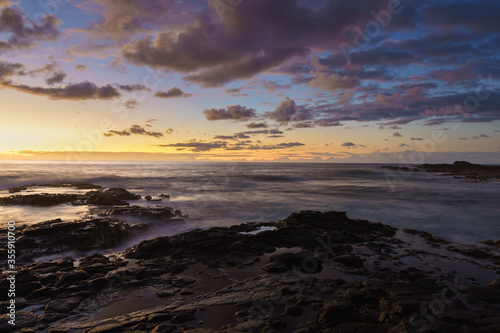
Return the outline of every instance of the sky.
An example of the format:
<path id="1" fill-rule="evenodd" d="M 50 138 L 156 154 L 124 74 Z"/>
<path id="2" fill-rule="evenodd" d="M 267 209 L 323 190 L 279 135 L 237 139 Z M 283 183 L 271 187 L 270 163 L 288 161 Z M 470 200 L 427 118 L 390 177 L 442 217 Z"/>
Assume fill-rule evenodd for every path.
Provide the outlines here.
<path id="1" fill-rule="evenodd" d="M 0 0 L 0 160 L 62 160 L 261 161 L 402 163 L 420 164 L 466 160 L 478 163 L 500 163 L 500 2 L 487 0 L 371 0 L 39 0 Z"/>

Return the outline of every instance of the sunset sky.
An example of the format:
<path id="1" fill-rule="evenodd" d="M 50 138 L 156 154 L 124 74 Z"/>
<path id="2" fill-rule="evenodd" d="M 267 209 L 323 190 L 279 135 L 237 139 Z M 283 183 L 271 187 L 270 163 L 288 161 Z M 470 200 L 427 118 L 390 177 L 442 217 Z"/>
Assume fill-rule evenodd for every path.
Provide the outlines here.
<path id="1" fill-rule="evenodd" d="M 450 162 L 464 160 L 480 163 L 500 163 L 500 1 L 446 0 L 419 1 L 403 0 L 126 0 L 0 0 L 0 160 L 213 160 L 347 162 Z"/>

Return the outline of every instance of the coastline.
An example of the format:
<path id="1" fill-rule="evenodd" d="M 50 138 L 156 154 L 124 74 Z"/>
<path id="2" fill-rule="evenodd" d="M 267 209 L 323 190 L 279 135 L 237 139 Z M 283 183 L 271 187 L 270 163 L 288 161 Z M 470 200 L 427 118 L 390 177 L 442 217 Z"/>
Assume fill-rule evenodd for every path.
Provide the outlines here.
<path id="1" fill-rule="evenodd" d="M 115 189 L 107 194 L 120 202 L 109 207 L 109 199 L 100 192 L 98 198 L 107 204 L 100 209 L 108 215 L 75 222 L 50 221 L 18 229 L 18 240 L 20 269 L 16 275 L 17 291 L 17 330 L 24 327 L 26 332 L 151 332 L 231 332 L 238 331 L 261 332 L 411 332 L 449 329 L 457 331 L 497 332 L 500 296 L 499 281 L 500 249 L 494 241 L 476 245 L 455 243 L 421 231 L 407 229 L 403 230 L 379 223 L 349 219 L 345 212 L 328 212 L 302 211 L 277 222 L 251 223 L 192 231 L 169 237 L 160 237 L 144 241 L 123 252 L 110 254 L 107 250 L 132 234 L 142 233 L 148 225 L 126 223 L 119 218 L 125 214 L 154 215 L 163 223 L 183 223 L 183 213 L 162 209 L 124 205 L 119 196 L 131 197 L 131 193 L 122 189 Z M 70 250 L 74 251 L 74 258 L 65 257 L 28 263 L 44 255 L 64 256 Z M 7 304 L 6 293 L 2 290 L 2 306 Z M 96 192 L 76 200 L 89 199 Z M 9 331 L 13 327 L 3 326 L 2 331 Z M 4 273 L 1 286 L 6 286 Z"/>

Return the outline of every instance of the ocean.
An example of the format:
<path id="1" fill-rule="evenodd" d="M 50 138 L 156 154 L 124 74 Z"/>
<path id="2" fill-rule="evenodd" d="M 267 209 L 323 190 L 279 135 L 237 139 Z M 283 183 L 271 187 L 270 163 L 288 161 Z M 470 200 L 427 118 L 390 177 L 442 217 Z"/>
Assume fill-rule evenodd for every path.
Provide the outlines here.
<path id="1" fill-rule="evenodd" d="M 156 225 L 149 234 L 140 236 L 141 239 L 174 234 L 197 228 L 207 228 L 213 226 L 226 226 L 247 222 L 278 221 L 299 210 L 346 211 L 349 218 L 370 220 L 402 228 L 412 228 L 426 231 L 449 240 L 464 242 L 476 242 L 488 239 L 500 240 L 500 182 L 480 183 L 467 182 L 461 179 L 424 172 L 391 172 L 376 164 L 247 163 L 179 162 L 39 162 L 1 161 L 0 166 L 0 196 L 9 195 L 7 188 L 15 186 L 53 182 L 87 182 L 108 187 L 122 187 L 141 196 L 167 194 L 171 197 L 161 202 L 149 202 L 141 200 L 130 204 L 149 205 L 158 204 L 180 210 L 190 216 L 186 223 Z M 0 206 L 0 220 L 5 221 L 13 220 L 20 224 L 30 224 L 58 218 L 70 221 L 88 214 L 88 207 L 63 204 L 49 208 L 17 206 Z M 62 189 L 53 189 L 56 193 Z"/>

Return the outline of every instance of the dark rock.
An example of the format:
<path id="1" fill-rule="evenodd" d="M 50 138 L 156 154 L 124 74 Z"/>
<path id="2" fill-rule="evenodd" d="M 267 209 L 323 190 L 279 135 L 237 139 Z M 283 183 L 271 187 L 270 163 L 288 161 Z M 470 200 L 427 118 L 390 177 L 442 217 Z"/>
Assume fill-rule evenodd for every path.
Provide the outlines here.
<path id="1" fill-rule="evenodd" d="M 65 318 L 69 314 L 65 313 L 61 313 L 53 311 L 48 311 L 46 310 L 40 317 L 40 318 L 39 322 L 42 324 L 49 324 L 61 319 Z"/>
<path id="2" fill-rule="evenodd" d="M 74 267 L 74 259 L 70 257 L 63 257 L 57 263 L 60 268 L 73 267 Z"/>
<path id="3" fill-rule="evenodd" d="M 108 268 L 104 264 L 100 263 L 83 263 L 85 264 L 80 264 L 78 267 L 79 270 L 82 270 L 86 272 L 91 276 L 95 274 L 105 274 L 108 272 Z"/>
<path id="4" fill-rule="evenodd" d="M 135 195 L 124 189 L 118 188 L 111 188 L 104 191 L 93 191 L 86 193 L 87 199 L 87 204 L 98 205 L 96 206 L 118 205 L 128 205 L 125 200 L 137 200 L 141 198 L 139 195 Z"/>
<path id="5" fill-rule="evenodd" d="M 45 193 L 45 194 L 18 195 L 0 198 L 0 205 L 18 205 L 41 206 L 51 206 L 60 204 L 67 203 L 77 200 L 81 198 L 81 196 L 74 194 L 50 194 Z"/>
<path id="6" fill-rule="evenodd" d="M 363 268 L 364 266 L 363 261 L 357 257 L 352 255 L 346 255 L 342 256 L 334 257 L 334 261 L 342 264 L 348 267 L 359 268 Z"/>
<path id="7" fill-rule="evenodd" d="M 51 298 L 55 298 L 56 296 L 64 291 L 60 289 L 52 287 L 44 287 L 34 291 L 25 298 L 28 300 L 34 300 Z"/>
<path id="8" fill-rule="evenodd" d="M 66 314 L 73 310 L 82 302 L 83 298 L 81 297 L 70 297 L 72 298 L 59 299 L 51 301 L 46 305 L 45 310 L 48 311 L 52 311 L 62 313 L 66 313 Z"/>
<path id="9" fill-rule="evenodd" d="M 479 299 L 489 303 L 496 304 L 500 302 L 500 290 L 496 288 L 494 288 L 490 286 L 471 286 L 467 291 L 468 294 L 473 296 Z"/>
<path id="10" fill-rule="evenodd" d="M 19 297 L 25 297 L 27 296 L 34 291 L 41 288 L 42 287 L 41 283 L 37 281 L 32 281 L 34 282 L 27 282 L 22 284 L 18 283 L 16 286 L 16 296 Z"/>
<path id="11" fill-rule="evenodd" d="M 10 319 L 7 314 L 0 315 L 0 332 L 12 332 L 14 331 L 19 332 L 24 328 L 35 327 L 37 323 L 37 319 L 38 319 L 36 315 L 30 312 L 22 311 L 17 311 L 15 318 L 15 326 L 8 323 Z"/>
<path id="12" fill-rule="evenodd" d="M 174 324 L 179 324 L 184 323 L 190 321 L 196 320 L 192 313 L 182 313 L 174 316 L 170 321 Z"/>
<path id="13" fill-rule="evenodd" d="M 404 232 L 412 234 L 418 235 L 424 238 L 427 242 L 432 243 L 449 244 L 449 241 L 443 239 L 433 235 L 427 232 L 423 231 L 415 230 L 416 229 L 411 229 L 405 228 L 407 229 L 403 229 Z"/>
<path id="14" fill-rule="evenodd" d="M 348 302 L 334 301 L 335 302 L 325 304 L 323 308 L 317 312 L 317 320 L 324 328 L 333 326 L 337 325 L 341 323 L 350 321 L 354 312 L 354 306 Z"/>
<path id="15" fill-rule="evenodd" d="M 299 317 L 302 315 L 302 311 L 303 312 L 301 307 L 297 305 L 292 305 L 294 306 L 286 306 L 285 311 L 285 313 L 292 316 Z"/>
<path id="16" fill-rule="evenodd" d="M 74 271 L 65 273 L 61 275 L 59 279 L 55 282 L 54 287 L 58 288 L 61 287 L 66 287 L 78 282 L 85 280 L 87 280 L 90 276 L 88 273 L 82 270 L 76 270 Z"/>

